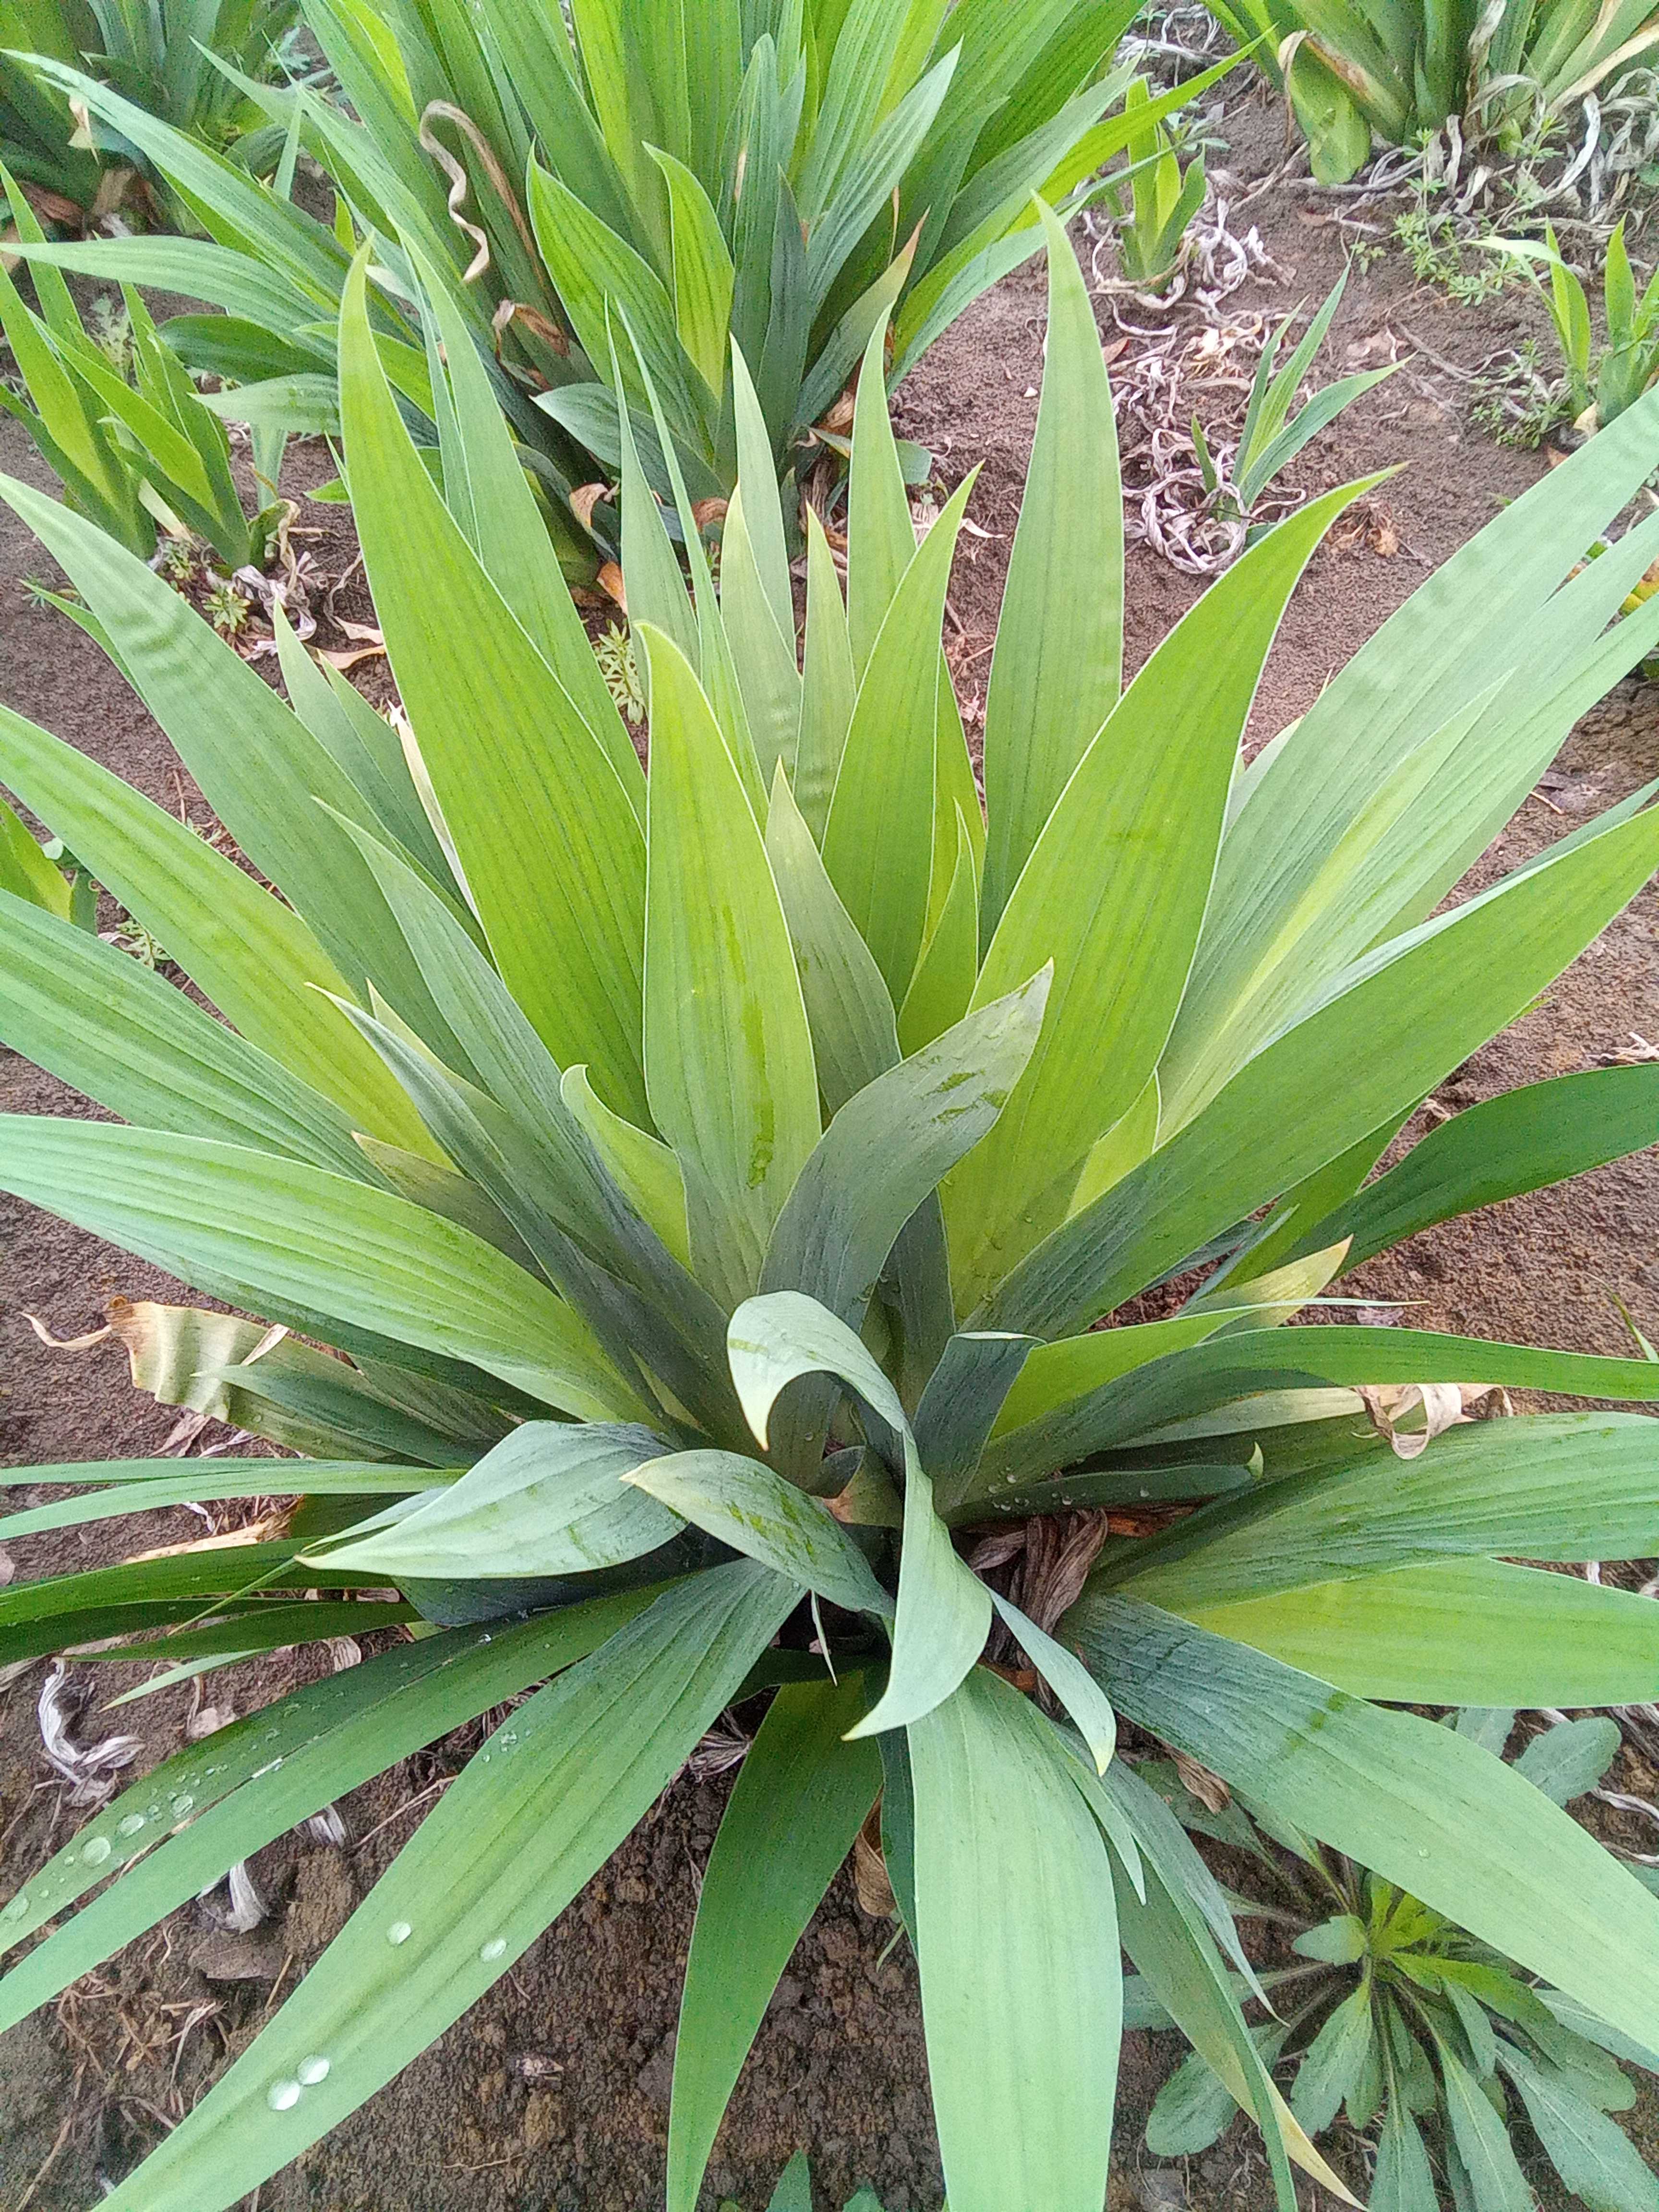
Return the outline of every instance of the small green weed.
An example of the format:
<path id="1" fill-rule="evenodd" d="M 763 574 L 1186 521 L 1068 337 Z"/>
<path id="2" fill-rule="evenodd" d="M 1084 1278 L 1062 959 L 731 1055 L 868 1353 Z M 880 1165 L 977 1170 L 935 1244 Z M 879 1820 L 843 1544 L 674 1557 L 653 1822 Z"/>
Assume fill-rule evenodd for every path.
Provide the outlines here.
<path id="1" fill-rule="evenodd" d="M 1431 210 L 1425 194 L 1419 194 L 1416 204 L 1395 218 L 1394 236 L 1406 253 L 1419 281 L 1436 284 L 1459 304 L 1474 305 L 1495 295 L 1503 289 L 1508 276 L 1501 265 L 1483 258 L 1471 267 L 1466 258 L 1466 242 L 1460 238 L 1450 214 Z"/>
<path id="2" fill-rule="evenodd" d="M 629 633 L 618 624 L 610 623 L 603 635 L 594 641 L 594 650 L 605 683 L 616 706 L 631 726 L 638 727 L 645 719 L 646 708 L 645 695 Z"/>
<path id="3" fill-rule="evenodd" d="M 1550 379 L 1540 364 L 1536 340 L 1528 339 L 1512 353 L 1494 358 L 1478 372 L 1472 390 L 1470 416 L 1499 443 L 1535 451 L 1553 429 L 1571 418 L 1572 410 L 1559 383 Z"/>

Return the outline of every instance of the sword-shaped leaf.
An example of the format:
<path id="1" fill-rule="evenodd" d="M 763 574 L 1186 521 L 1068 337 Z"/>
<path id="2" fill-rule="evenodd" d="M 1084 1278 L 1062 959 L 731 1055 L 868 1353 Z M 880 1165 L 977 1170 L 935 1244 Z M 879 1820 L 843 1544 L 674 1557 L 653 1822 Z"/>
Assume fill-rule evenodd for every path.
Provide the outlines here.
<path id="1" fill-rule="evenodd" d="M 73 1120 L 0 1116 L 0 1186 L 116 1243 L 188 1281 L 245 1283 L 257 1292 L 482 1367 L 543 1401 L 591 1419 L 628 1418 L 636 1411 L 629 1391 L 599 1354 L 586 1326 L 569 1306 L 477 1237 L 394 1195 L 306 1165 L 208 1140 Z"/>
<path id="2" fill-rule="evenodd" d="M 369 337 L 361 262 L 348 289 L 341 325 L 342 401 L 356 518 L 375 587 L 376 609 L 416 738 L 461 860 L 466 883 L 504 978 L 562 1065 L 586 1060 L 618 1110 L 644 1113 L 639 1035 L 644 925 L 644 839 L 611 759 L 483 568 L 417 458 Z M 435 600 L 447 608 L 441 626 L 429 618 Z"/>
<path id="3" fill-rule="evenodd" d="M 1114 411 L 1091 301 L 1064 229 L 1044 205 L 1042 210 L 1048 251 L 1049 318 L 1042 394 L 986 696 L 984 763 L 988 828 L 982 910 L 988 945 L 1009 895 L 1066 782 L 1118 700 L 1122 655 L 1122 510 Z"/>
<path id="4" fill-rule="evenodd" d="M 1104 1843 L 1070 1777 L 1070 1760 L 1048 1721 L 995 1675 L 975 1668 L 945 1702 L 908 1728 L 915 1808 L 916 1946 L 930 2070 L 947 2190 L 957 2212 L 1006 2212 L 1012 2205 L 1043 2206 L 1045 2212 L 1097 2212 L 1106 2185 L 1121 2012 L 1121 1976 L 1112 1878 Z"/>
<path id="5" fill-rule="evenodd" d="M 411 1498 L 354 1528 L 342 1544 L 324 1544 L 312 1555 L 320 1572 L 337 1565 L 381 1573 L 396 1583 L 410 1577 L 494 1577 L 586 1573 L 641 1557 L 671 1541 L 681 1531 L 681 1518 L 627 1486 L 623 1478 L 660 1451 L 660 1439 L 640 1426 L 591 1422 L 573 1425 L 533 1422 L 523 1425 L 441 1492 Z"/>
<path id="6" fill-rule="evenodd" d="M 833 1681 L 787 1684 L 778 1692 L 744 1761 L 704 1873 L 687 1966 L 675 2052 L 668 2161 L 668 2212 L 692 2212 L 722 2114 L 784 1966 L 849 1850 L 882 1785 L 881 1761 L 872 1746 L 842 1740 L 866 1706 L 866 1676 L 856 1672 Z"/>
<path id="7" fill-rule="evenodd" d="M 653 762 L 650 784 L 645 1014 L 647 1079 L 656 1124 L 678 1154 L 685 1184 L 692 1255 L 697 1273 L 723 1304 L 734 1305 L 754 1289 L 775 1218 L 819 1134 L 817 1079 L 805 1005 L 779 893 L 744 787 L 708 701 L 686 660 L 666 636 L 645 629 L 653 674 Z"/>

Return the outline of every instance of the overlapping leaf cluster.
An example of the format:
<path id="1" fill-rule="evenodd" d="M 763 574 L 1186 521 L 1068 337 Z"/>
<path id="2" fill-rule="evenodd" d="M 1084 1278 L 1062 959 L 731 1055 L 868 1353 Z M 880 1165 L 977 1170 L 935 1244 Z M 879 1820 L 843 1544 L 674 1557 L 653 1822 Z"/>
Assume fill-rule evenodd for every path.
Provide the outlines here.
<path id="1" fill-rule="evenodd" d="M 1434 2212 L 1438 2167 L 1457 2205 L 1521 2207 L 1534 2197 L 1507 2130 L 1521 2113 L 1570 2192 L 1609 2212 L 1654 2212 L 1659 2185 L 1611 2115 L 1633 2106 L 1638 2091 L 1617 2061 L 1659 2072 L 1659 2056 L 1610 2027 L 1580 2001 L 1532 1984 L 1502 1956 L 1416 1899 L 1274 1819 L 1268 1836 L 1239 1802 L 1203 1804 L 1188 1791 L 1173 1765 L 1144 1764 L 1141 1772 L 1189 1829 L 1227 1847 L 1243 1875 L 1230 1901 L 1241 1916 L 1270 1923 L 1290 1942 L 1291 1962 L 1261 1975 L 1260 1990 L 1274 2009 L 1252 2033 L 1264 2062 L 1292 2073 L 1290 2108 L 1311 2136 L 1322 2135 L 1345 2110 L 1351 2128 L 1378 2130 L 1374 2202 Z M 1162 2156 L 1188 2155 L 1209 2148 L 1236 2112 L 1224 2083 L 1196 2052 L 1166 2082 L 1147 2118 L 1147 2147 Z M 1560 1804 L 1598 1782 L 1621 1741 L 1618 1723 L 1604 1717 L 1561 1721 L 1527 1742 L 1515 1771 Z M 1469 1709 L 1447 1718 L 1461 1735 L 1501 1756 L 1517 1716 L 1506 1709 Z M 1126 2011 L 1145 2027 L 1169 2026 L 1164 2009 L 1140 1984 L 1126 1993 Z"/>
<path id="2" fill-rule="evenodd" d="M 1348 0 L 1207 0 L 1212 12 L 1242 43 L 1259 40 L 1258 56 L 1287 94 L 1308 144 L 1315 177 L 1326 184 L 1346 181 L 1367 160 L 1374 144 L 1408 146 L 1455 118 L 1472 137 L 1516 141 L 1525 124 L 1558 119 L 1651 47 L 1659 37 L 1659 21 L 1650 0 L 1497 0 L 1484 8 L 1465 0 L 1443 7 L 1408 0 L 1369 8 Z"/>
<path id="3" fill-rule="evenodd" d="M 770 449 L 781 471 L 845 447 L 845 423 L 814 429 L 839 399 L 873 328 L 892 317 L 895 380 L 988 286 L 1041 248 L 1031 194 L 1075 205 L 1131 133 L 1115 107 L 1132 75 L 1109 66 L 1134 0 L 581 0 L 567 14 L 550 0 L 434 0 L 377 11 L 356 0 L 301 0 L 343 99 L 247 82 L 246 93 L 290 138 L 270 189 L 61 60 L 42 59 L 39 82 L 76 99 L 143 149 L 208 235 L 65 246 L 50 258 L 88 272 L 167 286 L 226 309 L 226 317 L 177 319 L 168 335 L 190 365 L 235 380 L 246 416 L 270 434 L 337 429 L 334 348 L 339 301 L 357 240 L 372 240 L 374 316 L 393 383 L 437 434 L 436 398 L 415 349 L 414 301 L 441 280 L 475 337 L 499 357 L 498 394 L 556 501 L 556 527 L 573 567 L 586 545 L 561 495 L 621 466 L 610 320 L 625 315 L 640 352 L 623 349 L 622 382 L 648 476 L 665 499 L 672 490 L 641 377 L 648 368 L 668 441 L 696 504 L 729 493 L 738 462 L 732 343 L 750 364 Z M 295 149 L 325 163 L 338 197 L 332 229 L 289 199 Z M 1182 106 L 1221 70 L 1152 101 L 1152 118 Z"/>
<path id="4" fill-rule="evenodd" d="M 76 507 L 133 552 L 147 558 L 155 550 L 158 532 L 182 538 L 198 533 L 232 568 L 260 561 L 279 511 L 274 502 L 250 523 L 232 474 L 225 425 L 199 395 L 187 371 L 159 337 L 140 296 L 129 288 L 124 302 L 131 374 L 85 328 L 61 271 L 42 264 L 33 278 L 41 313 L 30 310 L 7 270 L 0 267 L 0 329 L 25 380 L 27 401 L 0 386 L 0 405 L 21 422 Z M 16 234 L 24 243 L 44 243 L 41 228 L 12 178 L 0 168 Z"/>
<path id="5" fill-rule="evenodd" d="M 789 1952 L 879 1792 L 885 1856 L 917 1955 L 941 2150 L 955 2212 L 1099 2212 L 1121 2020 L 1120 1948 L 1265 2135 L 1287 2212 L 1292 2159 L 1340 2189 L 1276 2092 L 1238 2004 L 1243 1960 L 1223 1895 L 1168 1808 L 1112 1750 L 1116 1711 L 1650 2045 L 1659 2040 L 1659 1904 L 1567 1816 L 1482 1747 L 1396 1705 L 1612 1705 L 1652 1694 L 1659 1644 L 1650 1603 L 1532 1566 L 1655 1549 L 1654 1426 L 1640 1413 L 1552 1414 L 1458 1426 L 1407 1462 L 1370 1430 L 1358 1386 L 1468 1381 L 1652 1402 L 1654 1366 L 1389 1328 L 1281 1326 L 1342 1270 L 1423 1225 L 1646 1146 L 1659 1131 L 1659 1070 L 1613 1068 L 1534 1086 L 1462 1115 L 1366 1181 L 1419 1103 L 1613 921 L 1659 864 L 1659 817 L 1641 792 L 1479 895 L 1440 910 L 1581 715 L 1655 641 L 1659 607 L 1612 619 L 1659 544 L 1656 518 L 1577 574 L 1573 560 L 1648 474 L 1659 402 L 1643 401 L 1474 539 L 1247 769 L 1240 748 L 1273 635 L 1305 561 L 1360 486 L 1328 494 L 1261 538 L 1123 684 L 1121 514 L 1110 398 L 1090 300 L 1062 231 L 1047 215 L 1052 299 L 1044 392 L 986 701 L 983 807 L 938 640 L 967 483 L 917 544 L 871 334 L 854 426 L 845 593 L 825 533 L 809 520 L 802 657 L 769 429 L 738 353 L 731 367 L 737 477 L 714 588 L 684 482 L 673 484 L 691 589 L 620 415 L 626 592 L 649 696 L 648 774 L 597 671 L 464 313 L 441 283 L 423 301 L 441 470 L 413 444 L 374 331 L 363 258 L 345 286 L 338 403 L 349 490 L 408 727 L 402 736 L 282 635 L 286 705 L 139 561 L 48 499 L 6 482 L 252 866 L 241 869 L 76 750 L 0 712 L 0 780 L 163 945 L 220 1017 L 27 897 L 0 894 L 0 1034 L 120 1118 L 0 1121 L 0 1182 L 262 1320 L 151 1316 L 146 1328 L 216 1410 L 300 1451 L 306 1502 L 284 1536 L 16 1584 L 0 1595 L 0 1662 L 113 1637 L 130 1659 L 209 1660 L 402 1621 L 416 1634 L 179 1754 L 100 1813 L 0 1915 L 11 1947 L 56 1924 L 0 1981 L 0 2021 L 14 2021 L 293 1823 L 467 1719 L 514 1705 L 328 1950 L 218 2086 L 109 2201 L 152 2212 L 210 2212 L 240 2198 L 369 2095 L 505 1973 L 636 1823 L 725 1706 L 773 1691 L 707 1869 L 676 2055 L 668 2203 L 692 2206 L 726 2100 Z M 1113 1505 L 1133 1510 L 1059 1623 L 1032 1583 L 995 1592 L 967 1565 L 960 1532 Z M 0 1522 L 0 1536 L 270 1483 L 221 1459 L 24 1470 L 94 1490 Z M 997 1619 L 1049 1688 L 1042 1704 L 980 1660 Z M 1168 1318 L 1092 1324 L 1177 1277 L 1199 1285 Z"/>
<path id="6" fill-rule="evenodd" d="M 238 72 L 261 78 L 275 72 L 281 46 L 298 21 L 298 0 L 0 0 L 0 160 L 35 191 L 42 210 L 54 221 L 80 222 L 110 213 L 122 201 L 143 157 L 136 145 L 58 88 L 43 82 L 21 58 L 43 55 L 115 86 L 126 99 L 180 131 L 222 145 L 260 123 L 259 112 L 237 79 Z"/>

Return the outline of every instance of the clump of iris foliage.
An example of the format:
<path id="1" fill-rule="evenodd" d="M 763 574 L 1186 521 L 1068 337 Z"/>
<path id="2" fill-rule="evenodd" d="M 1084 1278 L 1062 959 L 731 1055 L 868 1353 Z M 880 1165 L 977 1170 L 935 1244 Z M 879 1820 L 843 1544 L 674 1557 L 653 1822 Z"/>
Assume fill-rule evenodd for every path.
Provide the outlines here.
<path id="1" fill-rule="evenodd" d="M 1443 912 L 1581 714 L 1659 638 L 1659 605 L 1613 617 L 1659 547 L 1658 517 L 1573 570 L 1650 471 L 1659 402 L 1641 400 L 1446 563 L 1248 768 L 1241 741 L 1278 623 L 1308 559 L 1365 484 L 1320 497 L 1259 538 L 1123 685 L 1121 510 L 1109 390 L 1088 294 L 1061 228 L 1045 211 L 1052 294 L 1044 389 L 987 696 L 982 806 L 938 641 L 969 479 L 917 544 L 871 334 L 852 435 L 847 589 L 811 516 L 801 658 L 771 439 L 739 353 L 731 361 L 738 471 L 715 592 L 684 483 L 674 484 L 691 589 L 621 417 L 625 589 L 650 721 L 644 769 L 579 623 L 469 325 L 434 284 L 425 368 L 443 394 L 441 485 L 412 442 L 373 331 L 364 254 L 347 281 L 338 337 L 344 465 L 407 738 L 281 635 L 286 704 L 137 558 L 21 483 L 0 489 L 60 563 L 257 876 L 15 712 L 0 713 L 0 779 L 161 944 L 222 1018 L 23 895 L 0 896 L 0 1034 L 120 1118 L 0 1120 L 0 1182 L 248 1314 L 152 1316 L 229 1419 L 298 1450 L 286 1534 L 20 1583 L 0 1594 L 0 1662 L 113 1638 L 106 1664 L 250 1652 L 399 1623 L 410 1634 L 181 1753 L 113 1800 L 3 1907 L 0 2021 L 15 2021 L 289 1826 L 462 1723 L 512 1706 L 330 1947 L 212 2091 L 108 2201 L 119 2212 L 219 2212 L 300 2154 L 466 2011 L 556 1919 L 734 1700 L 769 1698 L 708 1863 L 685 1981 L 666 2168 L 672 2212 L 690 2212 L 730 2089 L 790 1951 L 879 1794 L 886 1865 L 917 1956 L 939 2136 L 952 2212 L 1100 2212 L 1121 2020 L 1120 1951 L 1261 2130 L 1286 2212 L 1294 2164 L 1345 2194 L 1277 2090 L 1241 2007 L 1252 1985 L 1224 1899 L 1177 1820 L 1113 1746 L 1119 1714 L 1640 2044 L 1659 2043 L 1659 1901 L 1524 1777 L 1411 1705 L 1596 1706 L 1649 1696 L 1659 1650 L 1651 1603 L 1537 1566 L 1656 1549 L 1655 1427 L 1639 1413 L 1555 1413 L 1456 1425 L 1406 1461 L 1364 1419 L 1359 1387 L 1467 1382 L 1652 1402 L 1653 1365 L 1295 1315 L 1358 1262 L 1427 1224 L 1650 1143 L 1659 1069 L 1611 1068 L 1523 1088 L 1455 1118 L 1367 1180 L 1419 1103 L 1613 921 L 1659 865 L 1651 787 Z M 94 1489 L 0 1522 L 0 1534 L 270 1490 L 270 1461 L 23 1469 Z M 1070 1606 L 1033 1571 L 1051 1516 L 1121 1512 Z M 1025 1532 L 1012 1595 L 969 1566 L 969 1531 Z M 1121 1310 L 1176 1279 L 1185 1301 L 1154 1321 Z M 994 1623 L 1030 1669 L 982 1663 Z"/>

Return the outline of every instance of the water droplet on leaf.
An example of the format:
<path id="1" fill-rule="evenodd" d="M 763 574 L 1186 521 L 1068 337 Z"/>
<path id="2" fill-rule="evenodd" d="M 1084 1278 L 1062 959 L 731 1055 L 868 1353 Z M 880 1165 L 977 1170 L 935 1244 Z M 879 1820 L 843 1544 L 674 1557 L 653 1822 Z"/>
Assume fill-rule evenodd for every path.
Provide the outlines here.
<path id="1" fill-rule="evenodd" d="M 295 2080 L 283 2080 L 274 2084 L 267 2093 L 267 2102 L 271 2110 L 283 2112 L 292 2109 L 299 2101 L 302 2093 L 300 2082 Z"/>

